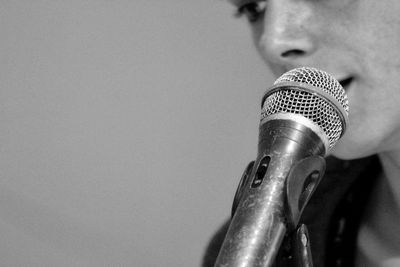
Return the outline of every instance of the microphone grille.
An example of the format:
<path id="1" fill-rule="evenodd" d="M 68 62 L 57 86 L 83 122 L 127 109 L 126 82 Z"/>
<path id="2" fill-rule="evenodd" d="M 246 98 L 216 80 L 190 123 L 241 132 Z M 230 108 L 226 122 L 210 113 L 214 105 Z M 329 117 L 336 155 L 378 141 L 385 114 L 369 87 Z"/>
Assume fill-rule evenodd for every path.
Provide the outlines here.
<path id="1" fill-rule="evenodd" d="M 332 148 L 343 134 L 347 123 L 349 107 L 347 97 L 343 88 L 338 81 L 329 74 L 323 71 L 314 68 L 306 67 L 302 67 L 287 72 L 277 79 L 270 91 L 267 92 L 263 99 L 262 119 L 271 115 L 278 113 L 286 113 L 299 114 L 309 119 L 321 128 L 328 138 L 329 148 Z"/>
<path id="2" fill-rule="evenodd" d="M 339 102 L 348 114 L 349 109 L 347 96 L 343 88 L 338 81 L 326 72 L 315 68 L 307 67 L 303 67 L 288 71 L 278 78 L 274 83 L 274 85 L 285 82 L 294 82 L 307 84 L 318 88 L 322 90 L 330 95 Z"/>

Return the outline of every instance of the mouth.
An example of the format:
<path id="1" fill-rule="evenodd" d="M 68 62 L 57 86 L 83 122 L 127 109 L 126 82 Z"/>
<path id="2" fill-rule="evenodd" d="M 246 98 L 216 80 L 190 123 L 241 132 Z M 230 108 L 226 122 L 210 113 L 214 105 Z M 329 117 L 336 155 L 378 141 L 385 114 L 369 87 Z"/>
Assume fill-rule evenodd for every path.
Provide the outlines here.
<path id="1" fill-rule="evenodd" d="M 339 80 L 339 82 L 346 92 L 348 91 L 351 84 L 353 80 L 353 77 L 351 77 L 341 80 Z"/>

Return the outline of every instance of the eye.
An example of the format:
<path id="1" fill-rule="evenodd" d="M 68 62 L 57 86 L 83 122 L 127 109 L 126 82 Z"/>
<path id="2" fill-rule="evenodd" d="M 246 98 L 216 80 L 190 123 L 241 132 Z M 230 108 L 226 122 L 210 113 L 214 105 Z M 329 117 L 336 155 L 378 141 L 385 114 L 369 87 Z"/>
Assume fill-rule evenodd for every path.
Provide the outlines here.
<path id="1" fill-rule="evenodd" d="M 238 7 L 236 14 L 236 17 L 246 16 L 249 22 L 253 23 L 259 20 L 260 17 L 262 17 L 266 9 L 266 4 L 267 6 L 266 0 L 262 0 L 264 1 L 259 1 L 249 2 Z"/>

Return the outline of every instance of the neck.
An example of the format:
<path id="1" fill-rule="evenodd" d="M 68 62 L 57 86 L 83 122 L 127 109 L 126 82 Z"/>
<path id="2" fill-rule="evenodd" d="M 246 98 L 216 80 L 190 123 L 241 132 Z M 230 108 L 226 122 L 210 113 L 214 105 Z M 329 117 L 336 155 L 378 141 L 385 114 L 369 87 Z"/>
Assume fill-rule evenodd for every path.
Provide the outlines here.
<path id="1" fill-rule="evenodd" d="M 391 152 L 387 152 L 379 154 L 379 157 L 382 163 L 384 179 L 387 180 L 388 185 L 393 195 L 395 201 L 399 206 L 396 207 L 400 210 L 400 151 L 393 151 Z"/>
<path id="2" fill-rule="evenodd" d="M 400 236 L 396 233 L 400 233 L 400 224 L 397 222 L 400 217 L 400 152 L 386 152 L 379 154 L 383 169 L 383 171 L 373 190 L 369 203 L 366 209 L 364 220 L 360 228 L 358 239 L 358 253 L 356 266 L 382 266 L 383 262 L 394 261 L 394 264 L 388 264 L 384 266 L 399 266 L 400 258 L 399 252 L 400 250 Z"/>

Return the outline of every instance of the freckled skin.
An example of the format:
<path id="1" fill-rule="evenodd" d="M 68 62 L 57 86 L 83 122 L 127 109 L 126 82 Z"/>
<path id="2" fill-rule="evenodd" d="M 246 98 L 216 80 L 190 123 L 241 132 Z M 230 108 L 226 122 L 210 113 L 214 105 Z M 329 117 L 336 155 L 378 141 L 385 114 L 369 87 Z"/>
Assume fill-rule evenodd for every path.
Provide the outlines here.
<path id="1" fill-rule="evenodd" d="M 259 53 L 277 77 L 290 69 L 302 66 L 315 67 L 328 72 L 338 79 L 353 77 L 353 81 L 348 90 L 349 105 L 350 107 L 349 126 L 344 136 L 335 147 L 332 153 L 336 156 L 347 159 L 358 158 L 377 153 L 389 153 L 397 156 L 400 148 L 400 12 L 400 1 L 396 0 L 377 1 L 373 0 L 268 0 L 263 14 L 256 21 L 251 23 L 254 41 Z M 243 5 L 245 1 L 239 0 L 231 0 L 237 6 Z"/>
<path id="2" fill-rule="evenodd" d="M 400 212 L 400 61 L 400 0 L 394 0 L 230 0 L 234 5 L 245 8 L 243 13 L 249 18 L 255 45 L 261 56 L 277 77 L 291 69 L 303 66 L 314 67 L 330 73 L 340 81 L 352 77 L 352 82 L 345 86 L 349 102 L 349 124 L 346 132 L 331 152 L 335 156 L 344 159 L 355 159 L 375 154 L 379 155 L 383 170 L 370 196 L 371 202 L 365 208 L 365 216 L 359 228 L 357 241 L 356 266 L 400 266 L 400 240 L 398 219 Z"/>

